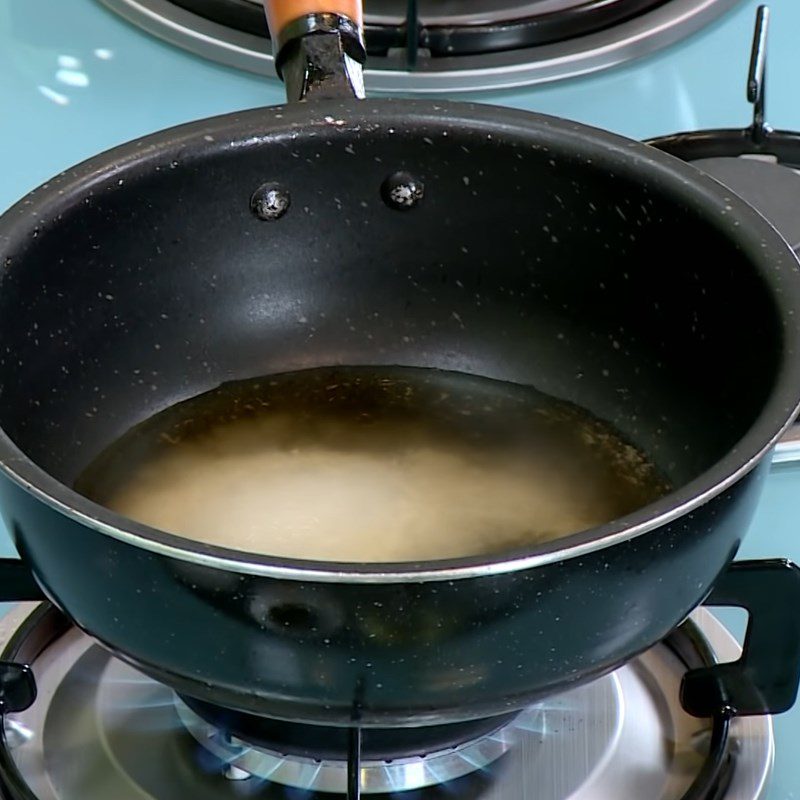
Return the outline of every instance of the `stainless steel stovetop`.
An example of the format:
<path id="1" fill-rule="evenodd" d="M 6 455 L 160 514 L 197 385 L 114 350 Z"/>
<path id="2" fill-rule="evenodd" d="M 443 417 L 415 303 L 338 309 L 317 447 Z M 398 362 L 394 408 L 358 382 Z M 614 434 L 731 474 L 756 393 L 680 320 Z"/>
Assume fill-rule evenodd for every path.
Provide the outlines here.
<path id="1" fill-rule="evenodd" d="M 701 609 L 669 639 L 608 676 L 531 707 L 486 737 L 424 756 L 362 763 L 361 780 L 363 794 L 401 796 L 414 800 L 455 797 L 477 800 L 618 800 L 623 797 L 662 800 L 702 799 L 755 800 L 763 797 L 773 761 L 772 721 L 769 717 L 737 718 L 727 731 L 724 721 L 696 719 L 682 711 L 678 698 L 681 676 L 707 645 L 719 660 L 735 660 L 741 651 L 733 638 L 708 611 Z M 268 751 L 229 736 L 199 719 L 173 692 L 119 661 L 45 605 L 22 604 L 0 622 L 0 645 L 4 660 L 23 660 L 31 665 L 40 695 L 26 711 L 6 714 L 0 751 L 0 775 L 10 800 L 25 800 L 28 790 L 39 800 L 223 800 L 246 797 L 318 800 L 320 793 L 345 793 L 347 762 L 317 760 Z"/>

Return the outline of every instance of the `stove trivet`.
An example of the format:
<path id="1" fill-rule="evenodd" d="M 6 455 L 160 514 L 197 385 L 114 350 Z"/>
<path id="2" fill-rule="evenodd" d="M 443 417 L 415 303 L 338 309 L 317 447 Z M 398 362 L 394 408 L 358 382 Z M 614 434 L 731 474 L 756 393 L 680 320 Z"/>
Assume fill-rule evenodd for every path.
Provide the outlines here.
<path id="1" fill-rule="evenodd" d="M 753 107 L 753 122 L 748 128 L 693 131 L 651 139 L 647 143 L 690 163 L 711 175 L 761 212 L 784 236 L 796 252 L 800 252 L 800 144 L 800 132 L 773 130 L 765 119 L 766 83 L 766 57 L 769 10 L 767 6 L 759 6 L 757 13 L 747 83 L 747 98 Z"/>
<path id="2" fill-rule="evenodd" d="M 195 725 L 208 729 L 223 730 L 230 735 L 251 745 L 268 751 L 326 761 L 346 761 L 350 745 L 348 728 L 282 721 L 226 708 L 188 696 L 180 696 L 179 708 L 183 708 L 186 718 L 197 719 Z M 514 713 L 469 721 L 416 727 L 364 728 L 361 746 L 361 758 L 366 761 L 392 761 L 422 754 L 453 750 L 485 738 L 507 726 L 519 713 Z"/>
<path id="3" fill-rule="evenodd" d="M 497 760 L 454 781 L 408 793 L 415 800 L 515 800 L 536 795 L 537 800 L 616 800 L 629 797 L 644 800 L 755 800 L 761 796 L 771 767 L 772 733 L 769 717 L 723 719 L 715 724 L 688 716 L 676 701 L 685 668 L 712 661 L 712 649 L 723 660 L 736 658 L 739 651 L 731 636 L 702 608 L 664 645 L 659 645 L 611 675 L 533 707 L 487 739 L 508 749 Z M 0 640 L 4 658 L 31 664 L 40 695 L 27 710 L 5 714 L 0 770 L 8 800 L 223 800 L 246 797 L 320 800 L 324 795 L 287 786 L 309 783 L 315 769 L 340 786 L 347 780 L 347 764 L 299 764 L 276 759 L 276 770 L 269 778 L 249 772 L 227 753 L 199 745 L 180 720 L 173 693 L 113 657 L 46 605 L 21 608 L 0 621 Z M 424 758 L 393 772 L 400 784 L 391 787 L 392 795 L 427 769 Z M 358 790 L 351 784 L 350 798 L 377 788 L 368 775 L 369 765 L 361 765 Z M 216 731 L 215 742 L 231 745 Z"/>
<path id="4" fill-rule="evenodd" d="M 347 792 L 348 769 L 347 754 L 342 761 L 281 753 L 223 733 L 198 715 L 180 699 L 176 697 L 176 711 L 186 728 L 198 742 L 240 779 L 254 777 L 301 789 L 343 794 Z M 523 712 L 518 723 L 512 723 L 478 739 L 447 749 L 425 753 L 424 757 L 410 756 L 381 760 L 372 760 L 362 757 L 359 770 L 361 792 L 365 794 L 381 794 L 419 789 L 456 780 L 478 770 L 483 770 L 511 749 L 517 741 L 517 724 L 525 728 L 536 724 L 535 718 L 528 719 L 530 712 Z M 368 735 L 370 731 L 364 730 L 362 736 Z"/>

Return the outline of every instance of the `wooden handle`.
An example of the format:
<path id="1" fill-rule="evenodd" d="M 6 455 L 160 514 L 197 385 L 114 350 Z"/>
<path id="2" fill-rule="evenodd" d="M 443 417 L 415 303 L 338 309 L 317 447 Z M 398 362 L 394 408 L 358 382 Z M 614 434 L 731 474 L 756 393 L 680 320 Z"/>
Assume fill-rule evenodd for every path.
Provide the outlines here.
<path id="1" fill-rule="evenodd" d="M 362 4 L 361 0 L 263 0 L 270 32 L 274 41 L 286 25 L 298 18 L 312 14 L 327 13 L 334 13 L 348 17 L 361 27 L 363 23 Z"/>

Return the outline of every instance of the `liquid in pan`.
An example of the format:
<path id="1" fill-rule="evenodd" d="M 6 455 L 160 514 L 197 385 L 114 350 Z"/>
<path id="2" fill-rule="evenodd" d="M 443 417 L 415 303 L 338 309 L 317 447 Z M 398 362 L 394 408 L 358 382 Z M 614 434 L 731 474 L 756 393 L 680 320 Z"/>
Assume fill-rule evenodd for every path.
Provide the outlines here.
<path id="1" fill-rule="evenodd" d="M 412 368 L 335 367 L 314 369 L 231 383 L 171 407 L 135 427 L 99 455 L 82 474 L 75 487 L 90 498 L 131 519 L 191 539 L 253 553 L 321 561 L 386 562 L 433 560 L 499 552 L 554 539 L 607 522 L 645 505 L 668 492 L 668 484 L 653 463 L 609 425 L 577 407 L 524 386 L 440 370 Z"/>

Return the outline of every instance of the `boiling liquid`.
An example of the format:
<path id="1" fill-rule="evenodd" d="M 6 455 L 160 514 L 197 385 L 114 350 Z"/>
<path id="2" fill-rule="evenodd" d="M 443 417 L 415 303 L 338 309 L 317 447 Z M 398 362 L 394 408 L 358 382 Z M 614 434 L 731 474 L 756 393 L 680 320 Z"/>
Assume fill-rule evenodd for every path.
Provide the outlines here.
<path id="1" fill-rule="evenodd" d="M 131 519 L 192 539 L 249 552 L 313 560 L 367 562 L 418 561 L 491 553 L 546 541 L 605 523 L 653 501 L 669 489 L 656 468 L 612 428 L 580 409 L 524 386 L 431 369 L 343 367 L 314 369 L 227 384 L 161 412 L 128 432 L 89 466 L 75 485 L 81 493 Z"/>

